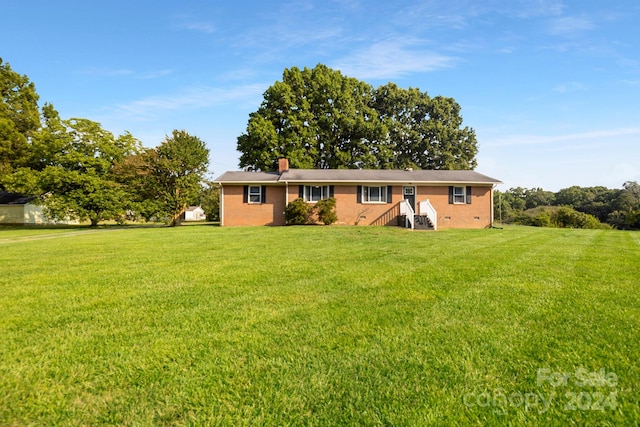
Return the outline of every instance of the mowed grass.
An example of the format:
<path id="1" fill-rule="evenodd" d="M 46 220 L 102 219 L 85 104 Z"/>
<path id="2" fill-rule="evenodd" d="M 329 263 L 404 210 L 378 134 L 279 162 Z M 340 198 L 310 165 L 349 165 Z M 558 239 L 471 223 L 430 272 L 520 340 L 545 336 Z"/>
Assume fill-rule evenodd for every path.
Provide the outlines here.
<path id="1" fill-rule="evenodd" d="M 504 229 L 416 232 L 390 227 L 288 227 L 228 228 L 195 226 L 175 228 L 108 229 L 20 239 L 14 232 L 0 246 L 0 425 L 446 425 L 637 425 L 640 421 L 640 233 L 600 230 L 570 230 L 509 227 Z"/>
<path id="2" fill-rule="evenodd" d="M 87 231 L 86 227 L 76 226 L 39 226 L 35 227 L 15 226 L 0 226 L 0 245 L 6 243 L 37 238 L 41 238 L 54 237 L 60 234 L 72 234 L 79 231 Z"/>

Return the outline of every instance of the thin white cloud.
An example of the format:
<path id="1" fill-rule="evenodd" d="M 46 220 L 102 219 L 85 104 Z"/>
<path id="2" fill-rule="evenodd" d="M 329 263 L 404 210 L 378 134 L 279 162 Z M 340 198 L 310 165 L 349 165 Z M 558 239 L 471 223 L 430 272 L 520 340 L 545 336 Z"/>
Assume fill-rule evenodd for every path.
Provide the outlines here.
<path id="1" fill-rule="evenodd" d="M 410 25 L 424 29 L 433 28 L 441 28 L 464 29 L 468 27 L 468 19 L 478 14 L 475 6 L 461 2 L 429 2 L 417 2 L 413 4 L 410 3 L 396 11 L 393 17 L 394 22 L 401 25 Z"/>
<path id="2" fill-rule="evenodd" d="M 331 0 L 332 3 L 336 4 L 340 7 L 344 8 L 348 10 L 354 10 L 361 6 L 362 2 L 361 0 Z"/>
<path id="3" fill-rule="evenodd" d="M 200 32 L 208 34 L 214 33 L 216 31 L 216 27 L 213 23 L 193 17 L 193 16 L 184 14 L 177 17 L 177 21 L 174 25 L 174 29 L 185 30 L 196 32 Z"/>
<path id="4" fill-rule="evenodd" d="M 566 6 L 562 0 L 522 0 L 518 2 L 507 2 L 512 8 L 510 11 L 516 16 L 523 18 L 529 18 L 543 16 L 556 16 L 561 15 Z M 501 4 L 497 6 L 496 10 L 499 10 L 505 6 L 501 1 Z"/>
<path id="5" fill-rule="evenodd" d="M 458 58 L 426 50 L 418 46 L 416 41 L 399 39 L 379 42 L 348 57 L 337 60 L 332 67 L 341 70 L 344 74 L 362 79 L 382 79 L 399 77 L 410 73 L 435 71 L 452 67 L 458 62 Z"/>
<path id="6" fill-rule="evenodd" d="M 418 2 L 414 2 L 398 9 L 394 17 L 395 21 L 405 24 L 409 21 L 413 26 L 418 25 L 424 28 L 439 28 L 444 27 L 459 30 L 470 28 L 479 17 L 485 17 L 497 14 L 522 19 L 528 19 L 541 17 L 560 16 L 565 8 L 563 0 L 511 0 L 507 2 L 503 0 L 486 0 L 482 1 L 472 0 L 450 0 L 446 2 L 439 0 L 425 0 Z"/>
<path id="7" fill-rule="evenodd" d="M 132 77 L 138 79 L 153 79 L 163 77 L 172 74 L 173 71 L 169 69 L 159 70 L 144 72 L 140 72 L 130 69 L 117 69 L 94 67 L 88 67 L 81 71 L 81 74 L 96 77 Z"/>
<path id="8" fill-rule="evenodd" d="M 345 41 L 341 38 L 344 36 L 343 23 L 334 13 L 327 13 L 326 7 L 320 8 L 310 2 L 295 1 L 282 4 L 265 14 L 261 23 L 249 26 L 228 41 L 238 49 L 248 48 L 256 50 L 251 53 L 253 60 L 273 57 L 280 57 L 290 49 L 310 46 L 314 49 L 323 49 L 332 50 Z M 349 3 L 345 6 L 333 6 L 336 7 L 351 7 Z"/>
<path id="9" fill-rule="evenodd" d="M 595 25 L 591 20 L 584 17 L 565 16 L 552 19 L 548 22 L 547 30 L 550 34 L 558 36 L 568 36 L 570 37 L 582 34 L 586 31 L 594 29 Z"/>
<path id="10" fill-rule="evenodd" d="M 208 22 L 198 22 L 192 21 L 194 22 L 186 22 L 182 25 L 185 29 L 198 32 L 202 32 L 210 34 L 215 32 L 216 28 L 214 25 Z"/>
<path id="11" fill-rule="evenodd" d="M 271 54 L 275 49 L 280 51 L 292 48 L 306 46 L 313 46 L 322 48 L 324 46 L 330 47 L 335 43 L 339 41 L 343 31 L 339 28 L 324 28 L 320 29 L 312 28 L 294 28 L 281 26 L 273 29 L 271 35 L 267 36 L 273 38 L 274 45 L 265 50 Z"/>
<path id="12" fill-rule="evenodd" d="M 138 76 L 138 78 L 148 80 L 148 79 L 152 79 L 164 77 L 172 74 L 174 70 L 168 69 L 163 69 L 165 70 L 160 70 L 143 73 Z"/>
<path id="13" fill-rule="evenodd" d="M 614 129 L 600 130 L 580 133 L 557 135 L 512 135 L 487 141 L 483 145 L 489 147 L 506 147 L 532 145 L 537 145 L 537 146 L 562 143 L 582 141 L 589 141 L 608 138 L 617 138 L 629 136 L 640 135 L 640 128 L 618 128 Z"/>
<path id="14" fill-rule="evenodd" d="M 113 117 L 125 117 L 129 120 L 136 120 L 140 121 L 149 120 L 159 116 L 166 111 L 185 110 L 199 108 L 206 108 L 227 103 L 231 101 L 237 101 L 245 99 L 259 99 L 267 86 L 263 84 L 251 84 L 228 89 L 204 86 L 191 88 L 180 94 L 155 96 L 149 97 L 123 104 L 119 104 L 107 109 L 106 116 Z"/>
<path id="15" fill-rule="evenodd" d="M 640 86 L 640 80 L 619 80 L 619 84 L 620 83 L 624 85 L 635 86 Z"/>
<path id="16" fill-rule="evenodd" d="M 571 83 L 567 83 L 556 85 L 553 89 L 553 91 L 564 94 L 564 93 L 582 91 L 587 90 L 587 88 L 584 84 L 577 82 L 569 82 Z"/>
<path id="17" fill-rule="evenodd" d="M 81 74 L 92 76 L 105 77 L 112 77 L 129 76 L 134 74 L 134 71 L 129 69 L 117 69 L 94 67 L 89 67 L 82 70 Z"/>

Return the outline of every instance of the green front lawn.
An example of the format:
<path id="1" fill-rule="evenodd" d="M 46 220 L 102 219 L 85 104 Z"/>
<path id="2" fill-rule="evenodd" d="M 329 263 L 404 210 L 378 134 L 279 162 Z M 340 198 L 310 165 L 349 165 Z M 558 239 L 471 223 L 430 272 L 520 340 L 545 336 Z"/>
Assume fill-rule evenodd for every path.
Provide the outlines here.
<path id="1" fill-rule="evenodd" d="M 186 425 L 190 424 L 257 425 L 632 425 L 640 423 L 640 232 L 525 228 L 416 232 L 390 227 L 292 227 L 222 228 L 207 225 L 173 228 L 108 229 L 27 239 L 13 233 L 0 246 L 0 425 Z"/>

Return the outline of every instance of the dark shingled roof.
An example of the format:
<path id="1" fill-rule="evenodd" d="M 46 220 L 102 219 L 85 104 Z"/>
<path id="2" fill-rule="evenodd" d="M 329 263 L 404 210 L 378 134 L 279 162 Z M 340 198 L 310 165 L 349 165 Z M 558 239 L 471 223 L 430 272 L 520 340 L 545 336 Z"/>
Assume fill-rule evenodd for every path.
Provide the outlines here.
<path id="1" fill-rule="evenodd" d="M 369 170 L 347 169 L 291 169 L 279 175 L 274 172 L 269 173 L 263 172 L 226 172 L 215 180 L 223 184 L 244 183 L 267 183 L 271 182 L 290 183 L 357 183 L 361 182 L 384 183 L 399 183 L 444 184 L 455 183 L 478 184 L 499 184 L 501 181 L 471 170 Z"/>
<path id="2" fill-rule="evenodd" d="M 216 182 L 229 183 L 261 183 L 278 182 L 280 176 L 275 172 L 257 172 L 235 171 L 229 171 L 231 172 L 226 172 L 215 180 Z"/>
<path id="3" fill-rule="evenodd" d="M 292 169 L 282 174 L 280 181 L 297 182 L 366 182 L 419 183 L 455 183 L 459 182 L 470 183 L 500 183 L 500 181 L 470 170 L 363 170 L 341 169 L 316 169 L 312 170 Z"/>
<path id="4" fill-rule="evenodd" d="M 0 204 L 7 204 L 22 205 L 26 204 L 36 198 L 31 196 L 26 196 L 22 194 L 16 193 L 12 193 L 5 191 L 0 191 Z"/>

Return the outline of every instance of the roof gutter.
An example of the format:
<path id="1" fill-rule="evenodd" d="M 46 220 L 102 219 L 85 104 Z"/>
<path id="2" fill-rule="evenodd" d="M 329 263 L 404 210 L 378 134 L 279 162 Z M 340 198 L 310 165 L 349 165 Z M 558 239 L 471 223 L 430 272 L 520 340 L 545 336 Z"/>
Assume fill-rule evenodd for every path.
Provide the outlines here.
<path id="1" fill-rule="evenodd" d="M 288 181 L 278 181 L 293 185 L 299 184 L 306 185 L 323 183 L 321 184 L 348 185 L 356 185 L 365 183 L 380 184 L 415 185 L 422 185 L 445 186 L 453 184 L 478 185 L 489 185 L 493 186 L 498 184 L 502 184 L 502 182 L 491 182 L 469 181 L 420 181 L 398 180 L 292 180 Z"/>

